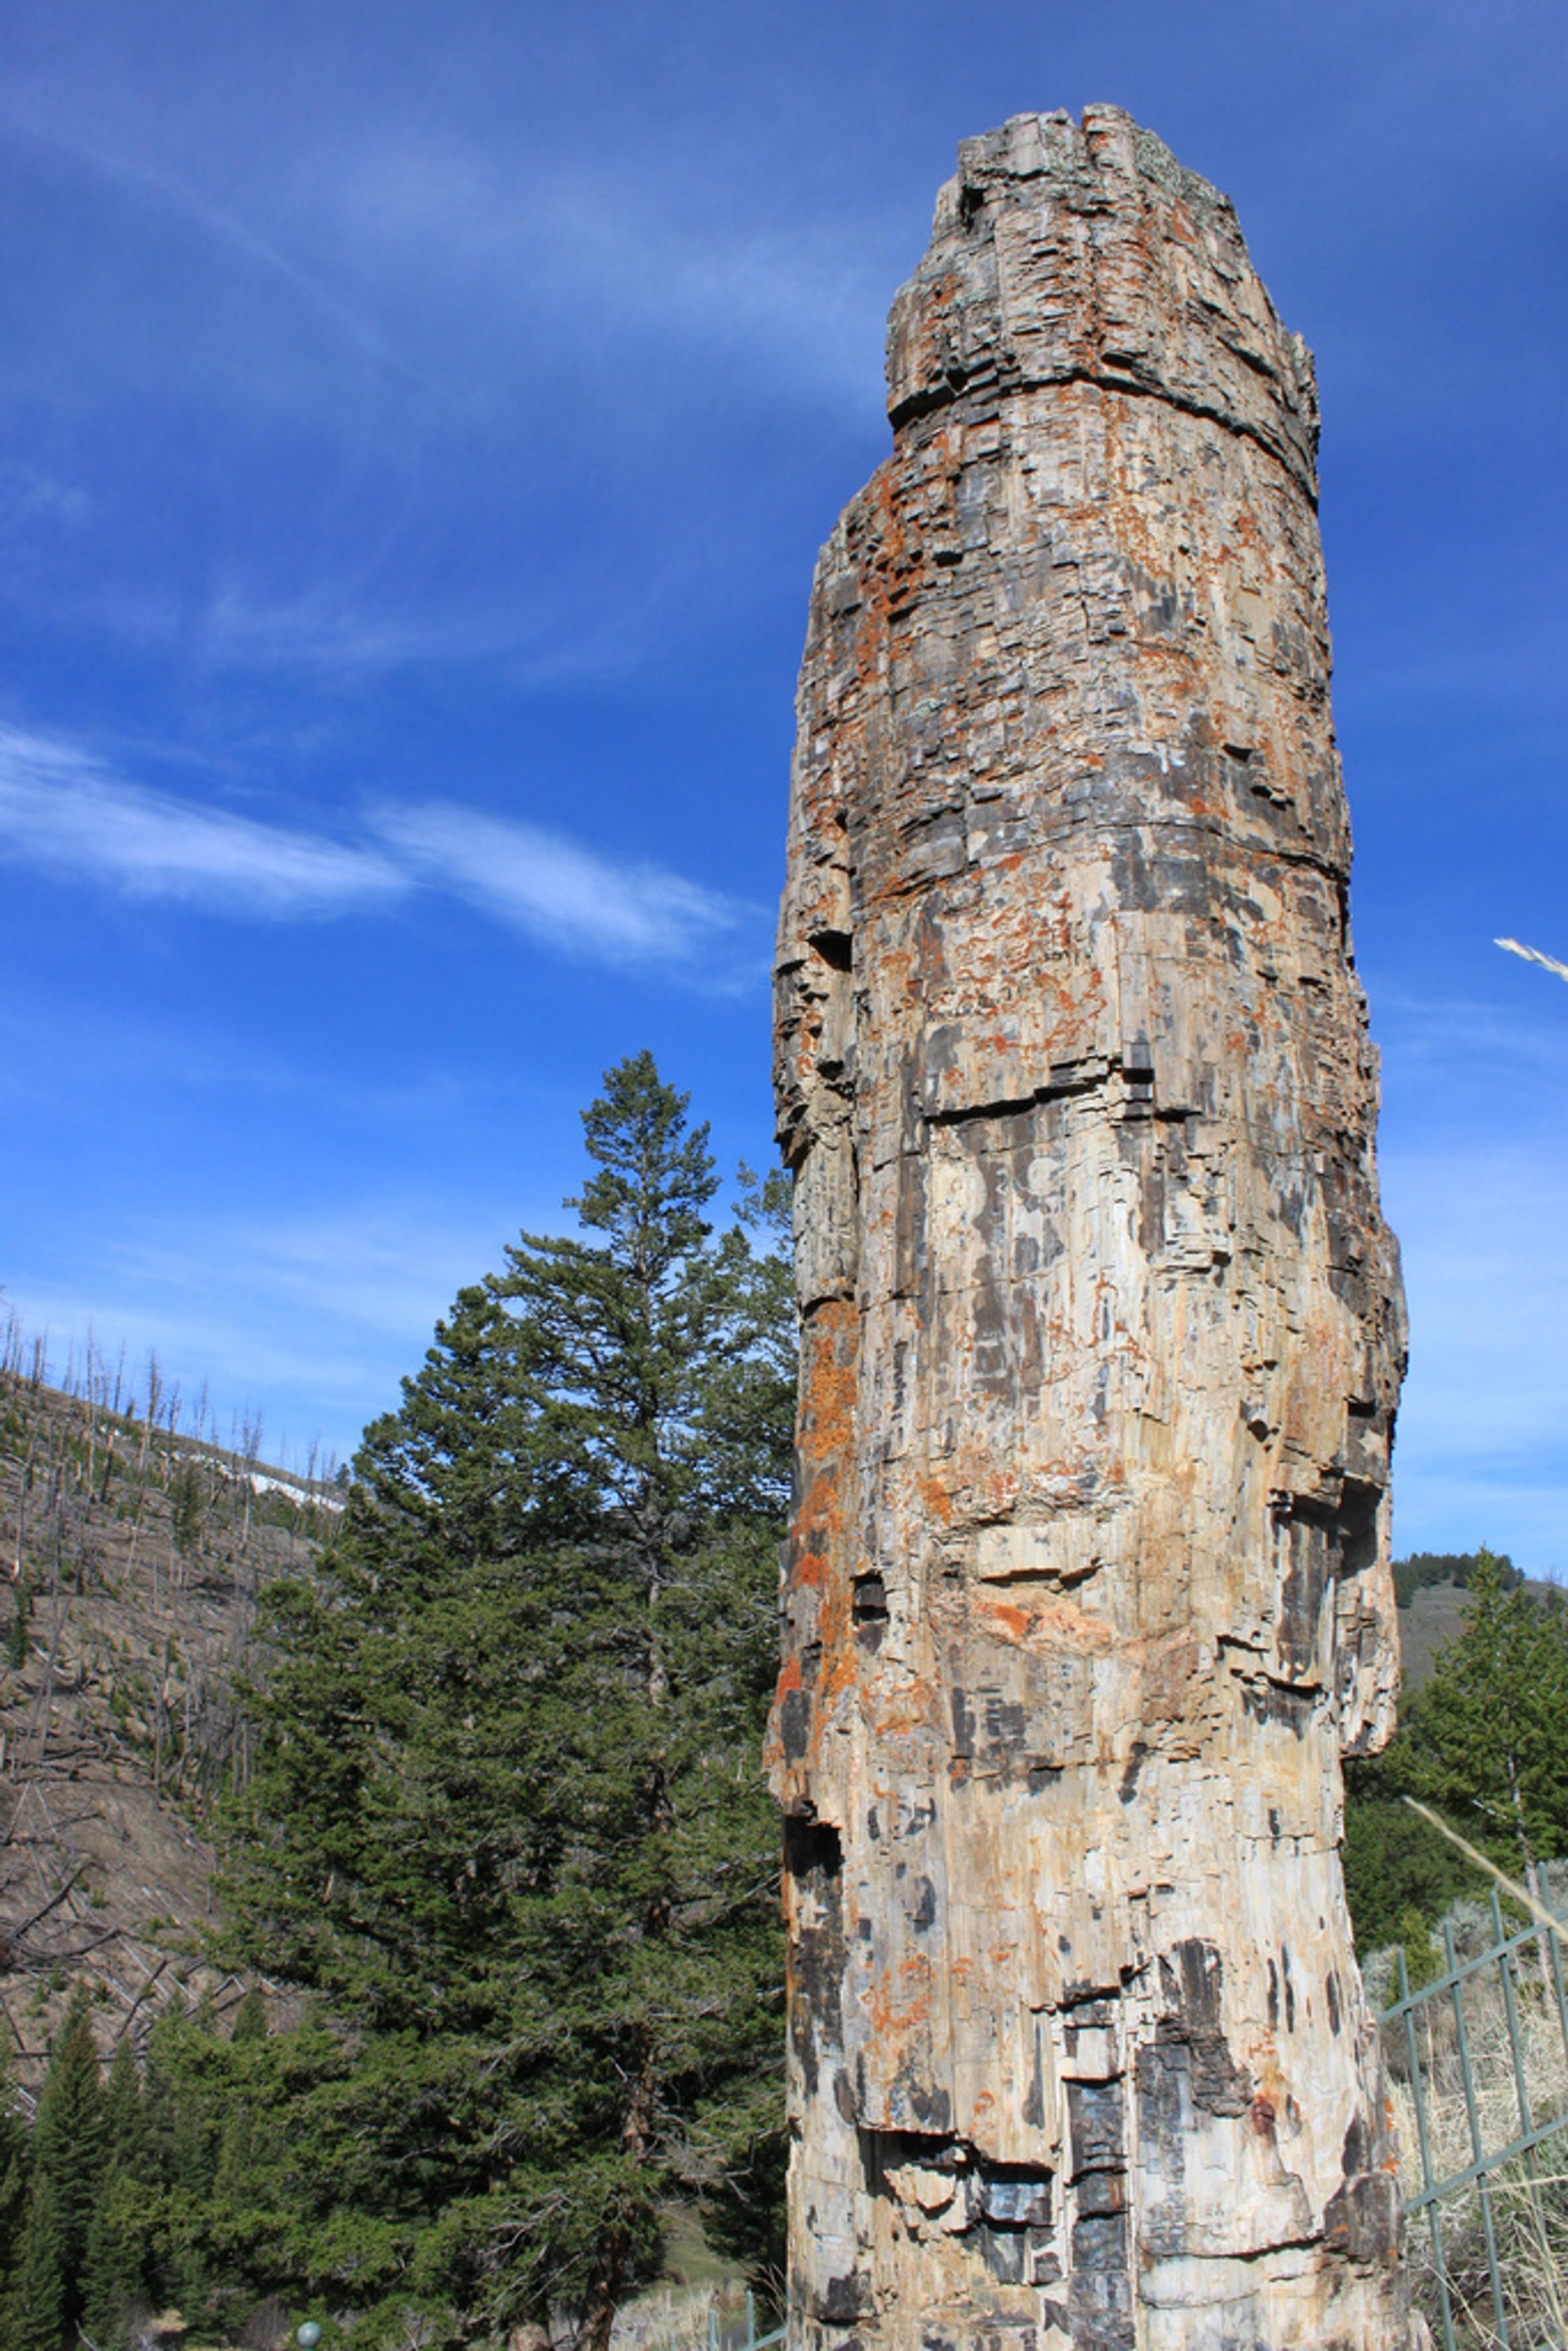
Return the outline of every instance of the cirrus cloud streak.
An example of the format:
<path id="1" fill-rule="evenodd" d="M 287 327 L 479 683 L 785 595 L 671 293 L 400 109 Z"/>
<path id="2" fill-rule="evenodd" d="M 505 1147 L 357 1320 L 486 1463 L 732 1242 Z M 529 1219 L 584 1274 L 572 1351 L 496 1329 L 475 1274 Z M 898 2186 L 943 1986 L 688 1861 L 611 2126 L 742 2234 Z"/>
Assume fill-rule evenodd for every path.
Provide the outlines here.
<path id="1" fill-rule="evenodd" d="M 140 897 L 172 898 L 242 914 L 272 918 L 333 914 L 394 897 L 407 888 L 407 877 L 382 853 L 207 807 L 125 781 L 78 747 L 9 728 L 0 729 L 0 852 L 53 872 L 89 876 Z"/>
<path id="2" fill-rule="evenodd" d="M 141 900 L 165 899 L 235 917 L 271 920 L 319 918 L 388 908 L 423 886 L 488 913 L 545 947 L 620 968 L 657 972 L 724 993 L 748 985 L 761 968 L 758 911 L 654 863 L 615 860 L 549 828 L 444 801 L 382 805 L 370 811 L 361 841 L 345 841 L 235 813 L 127 780 L 89 750 L 61 739 L 0 726 L 0 855 L 53 874 L 85 878 Z"/>
<path id="3" fill-rule="evenodd" d="M 731 936 L 740 928 L 750 910 L 654 864 L 615 863 L 558 833 L 528 823 L 499 819 L 450 803 L 381 809 L 373 819 L 378 831 L 422 876 L 513 924 L 544 943 L 622 966 L 676 964 L 700 946 Z"/>

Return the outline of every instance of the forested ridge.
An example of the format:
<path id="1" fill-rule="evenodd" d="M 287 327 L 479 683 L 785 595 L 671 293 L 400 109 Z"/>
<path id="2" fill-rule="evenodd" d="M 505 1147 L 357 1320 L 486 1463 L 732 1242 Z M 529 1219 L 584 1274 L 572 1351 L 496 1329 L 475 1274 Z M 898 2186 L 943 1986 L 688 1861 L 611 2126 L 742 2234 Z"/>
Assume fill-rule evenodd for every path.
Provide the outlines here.
<path id="1" fill-rule="evenodd" d="M 54 1395 L 20 1363 L 9 1370 L 11 1604 L 5 1694 L 15 1765 L 4 1846 L 10 2081 L 0 2094 L 0 2351 L 128 2351 L 174 2310 L 195 2343 L 272 2345 L 312 2314 L 334 2344 L 605 2351 L 618 2311 L 662 2273 L 674 2215 L 685 2211 L 766 2295 L 779 2278 L 784 2152 L 777 1823 L 758 1757 L 776 1657 L 776 1557 L 789 1493 L 795 1332 L 780 1178 L 739 1181 L 727 1219 L 706 1134 L 644 1053 L 612 1070 L 583 1121 L 588 1168 L 570 1238 L 524 1235 L 455 1301 L 396 1408 L 371 1425 L 344 1484 L 253 1476 L 258 1456 L 181 1438 L 166 1399 Z M 1345 1865 L 1360 1949 L 1424 1938 L 1474 1874 L 1402 1801 L 1417 1794 L 1533 1888 L 1568 1844 L 1568 1623 L 1561 1601 L 1485 1553 L 1399 1562 L 1405 1608 L 1454 1603 L 1454 1628 L 1386 1756 L 1349 1772 Z M 96 1924 L 93 1842 L 108 1802 L 141 1802 L 187 1857 L 186 1916 Z M 88 1791 L 42 1868 L 27 1822 Z M 38 1918 L 24 1868 L 66 1892 Z"/>

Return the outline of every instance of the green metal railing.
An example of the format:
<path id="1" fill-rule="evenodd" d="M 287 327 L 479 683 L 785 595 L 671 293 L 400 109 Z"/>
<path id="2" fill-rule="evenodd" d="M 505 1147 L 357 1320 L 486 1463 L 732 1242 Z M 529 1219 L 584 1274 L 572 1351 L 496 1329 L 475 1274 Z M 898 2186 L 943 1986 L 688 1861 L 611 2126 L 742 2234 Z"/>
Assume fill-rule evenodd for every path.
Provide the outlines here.
<path id="1" fill-rule="evenodd" d="M 1568 2237 L 1568 2179 L 1562 2167 L 1542 2170 L 1540 2151 L 1568 2130 L 1568 2013 L 1561 1937 L 1540 1924 L 1511 1933 L 1494 1892 L 1490 1898 L 1495 1939 L 1478 1957 L 1458 1958 L 1451 1923 L 1443 1923 L 1445 1971 L 1412 1990 L 1404 1949 L 1396 1953 L 1398 1997 L 1382 2014 L 1385 2053 L 1396 2089 L 1409 2109 L 1400 2119 L 1419 2161 L 1420 2180 L 1405 2194 L 1410 2221 L 1425 2221 L 1431 2263 L 1416 2283 L 1447 2351 L 1568 2351 L 1563 2304 Z"/>
<path id="2" fill-rule="evenodd" d="M 710 2306 L 708 2316 L 708 2351 L 764 2351 L 764 2347 L 783 2342 L 788 2330 L 786 2325 L 781 2325 L 759 2335 L 757 2332 L 757 2314 L 754 2294 L 747 2290 L 745 2300 L 744 2333 L 724 2327 L 716 2309 Z"/>
<path id="3" fill-rule="evenodd" d="M 743 2314 L 735 2314 L 732 2304 L 728 2314 L 722 2314 L 718 2307 L 711 2303 L 706 2313 L 706 2351 L 762 2351 L 784 2342 L 789 2328 L 782 2323 L 758 2335 L 757 2304 L 752 2292 L 746 2292 Z M 690 2325 L 654 2340 L 655 2351 L 695 2351 L 700 2338 L 697 2329 Z"/>

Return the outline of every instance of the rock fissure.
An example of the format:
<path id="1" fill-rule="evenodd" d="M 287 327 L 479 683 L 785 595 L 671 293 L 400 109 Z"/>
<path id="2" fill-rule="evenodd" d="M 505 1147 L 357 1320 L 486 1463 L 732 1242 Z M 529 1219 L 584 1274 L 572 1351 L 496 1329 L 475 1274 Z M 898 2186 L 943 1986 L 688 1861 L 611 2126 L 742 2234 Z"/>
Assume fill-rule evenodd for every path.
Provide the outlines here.
<path id="1" fill-rule="evenodd" d="M 998 376 L 947 379 L 908 396 L 898 407 L 889 409 L 889 421 L 895 430 L 953 408 L 976 391 L 990 395 L 1043 392 L 1054 388 L 1079 385 L 1117 395 L 1164 402 L 1180 413 L 1214 424 L 1226 433 L 1245 439 L 1281 467 L 1301 491 L 1315 514 L 1316 488 L 1302 482 L 1301 473 L 1283 448 L 1259 429 L 1214 407 L 1182 398 L 1162 384 L 1144 382 L 1128 374 L 1075 369 L 1007 381 Z M 1271 381 L 1268 368 L 1241 349 L 1234 356 L 1266 381 Z M 956 563 L 962 559 L 961 551 L 944 551 L 933 559 Z"/>

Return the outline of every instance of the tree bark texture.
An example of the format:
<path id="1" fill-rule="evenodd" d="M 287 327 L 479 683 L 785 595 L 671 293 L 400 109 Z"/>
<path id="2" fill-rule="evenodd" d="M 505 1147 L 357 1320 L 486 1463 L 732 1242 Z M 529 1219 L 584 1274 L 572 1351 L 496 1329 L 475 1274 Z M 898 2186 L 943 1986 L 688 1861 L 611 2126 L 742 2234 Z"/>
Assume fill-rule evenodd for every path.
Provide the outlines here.
<path id="1" fill-rule="evenodd" d="M 1376 1067 L 1347 935 L 1348 825 L 1331 723 L 1329 645 L 1315 507 L 1316 399 L 1310 353 L 1278 320 L 1227 201 L 1118 110 L 1022 118 L 963 147 L 924 262 L 894 303 L 888 339 L 893 454 L 841 518 L 817 567 L 802 676 L 778 976 L 777 1079 L 782 1143 L 795 1172 L 804 1356 L 783 1669 L 770 1748 L 785 1815 L 790 1990 L 792 2342 L 802 2349 L 1380 2351 L 1406 2341 L 1393 2147 L 1340 1878 L 1341 1756 L 1375 1750 L 1391 1731 L 1397 1675 L 1385 1489 L 1405 1331 L 1397 1255 L 1375 1192 Z"/>

